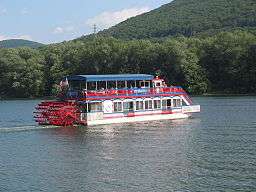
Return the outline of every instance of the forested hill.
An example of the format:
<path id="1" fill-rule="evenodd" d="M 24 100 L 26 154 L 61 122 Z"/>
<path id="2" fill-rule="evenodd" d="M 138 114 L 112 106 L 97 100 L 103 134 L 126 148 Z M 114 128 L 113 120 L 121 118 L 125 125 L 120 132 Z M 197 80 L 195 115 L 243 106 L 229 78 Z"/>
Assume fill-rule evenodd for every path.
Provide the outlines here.
<path id="1" fill-rule="evenodd" d="M 19 39 L 8 39 L 10 40 L 6 40 L 0 41 L 0 48 L 11 48 L 24 47 L 37 48 L 43 46 L 43 44 L 36 42 L 27 40 Z"/>
<path id="2" fill-rule="evenodd" d="M 100 34 L 109 35 L 117 38 L 128 39 L 139 39 L 157 37 L 161 37 L 181 35 L 187 36 L 187 37 L 199 34 L 214 34 L 221 31 L 228 31 L 236 29 L 252 29 L 256 28 L 256 0 L 174 0 L 174 1 L 150 12 L 129 19 L 109 29 L 100 32 Z"/>

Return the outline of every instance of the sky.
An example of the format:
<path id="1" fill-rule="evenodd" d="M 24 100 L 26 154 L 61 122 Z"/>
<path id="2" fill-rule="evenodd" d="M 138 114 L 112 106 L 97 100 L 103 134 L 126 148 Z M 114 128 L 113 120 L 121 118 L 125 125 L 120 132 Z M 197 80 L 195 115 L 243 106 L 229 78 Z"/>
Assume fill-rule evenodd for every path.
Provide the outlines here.
<path id="1" fill-rule="evenodd" d="M 47 44 L 52 43 L 61 42 L 65 40 L 70 40 L 93 32 L 93 25 L 97 24 L 97 30 L 105 29 L 125 20 L 130 17 L 135 16 L 159 7 L 164 4 L 168 3 L 172 0 L 94 0 L 0 0 L 0 40 L 11 39 L 24 39 L 31 40 Z"/>

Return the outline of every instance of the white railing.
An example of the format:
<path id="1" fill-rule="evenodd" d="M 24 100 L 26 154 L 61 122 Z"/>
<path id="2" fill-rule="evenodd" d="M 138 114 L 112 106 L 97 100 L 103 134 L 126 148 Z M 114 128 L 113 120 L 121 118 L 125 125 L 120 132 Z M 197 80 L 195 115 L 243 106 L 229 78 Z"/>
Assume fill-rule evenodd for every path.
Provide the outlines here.
<path id="1" fill-rule="evenodd" d="M 189 106 L 183 106 L 182 108 L 182 112 L 185 113 L 193 113 L 200 112 L 201 108 L 200 110 L 200 105 L 193 105 Z"/>

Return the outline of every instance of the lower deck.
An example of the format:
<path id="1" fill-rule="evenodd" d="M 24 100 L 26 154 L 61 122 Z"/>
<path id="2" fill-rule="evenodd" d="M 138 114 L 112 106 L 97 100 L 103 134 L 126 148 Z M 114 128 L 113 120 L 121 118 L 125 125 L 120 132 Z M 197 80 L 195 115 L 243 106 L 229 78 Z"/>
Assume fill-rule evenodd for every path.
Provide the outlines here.
<path id="1" fill-rule="evenodd" d="M 185 118 L 189 117 L 191 113 L 196 112 L 200 112 L 200 106 L 194 106 L 190 105 L 180 96 L 175 96 L 171 97 L 164 97 L 146 98 L 124 99 L 123 100 L 119 99 L 99 101 L 90 101 L 84 102 L 80 104 L 81 114 L 81 121 L 85 124 L 90 125 L 107 124 L 128 122 L 145 121 L 167 119 L 176 119 Z"/>

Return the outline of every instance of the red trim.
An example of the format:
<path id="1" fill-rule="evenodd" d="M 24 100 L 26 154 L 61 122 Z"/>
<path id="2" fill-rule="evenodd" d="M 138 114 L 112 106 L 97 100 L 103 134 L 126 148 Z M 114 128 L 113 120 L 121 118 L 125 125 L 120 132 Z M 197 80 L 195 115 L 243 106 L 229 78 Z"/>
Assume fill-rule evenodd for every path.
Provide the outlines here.
<path id="1" fill-rule="evenodd" d="M 125 90 L 121 89 L 117 90 L 113 89 L 106 89 L 108 90 L 96 91 L 87 91 L 83 92 L 83 95 L 88 97 L 93 96 L 91 97 L 104 96 L 122 95 L 132 95 L 137 93 L 137 90 L 131 89 L 127 89 Z M 160 87 L 158 88 L 150 88 L 145 91 L 148 91 L 144 93 L 148 94 L 152 94 L 167 93 L 177 93 L 177 92 L 181 93 L 185 93 L 185 92 L 182 88 L 178 87 Z M 159 80 L 161 80 L 160 78 Z"/>
<path id="2" fill-rule="evenodd" d="M 124 115 L 116 116 L 112 116 L 104 117 L 104 119 L 112 119 L 117 118 L 132 117 L 146 116 L 153 115 L 159 115 L 164 114 L 162 115 L 172 114 L 176 114 L 181 113 L 183 112 L 168 111 L 160 111 L 162 112 L 152 113 L 153 112 L 141 114 L 131 113 L 126 116 Z"/>
<path id="3" fill-rule="evenodd" d="M 110 89 L 99 91 L 84 91 L 82 94 L 84 98 L 71 98 L 71 100 L 82 100 L 80 101 L 89 100 L 97 100 L 101 99 L 102 100 L 106 100 L 118 98 L 138 98 L 149 97 L 166 96 L 170 96 L 183 95 L 187 96 L 186 92 L 180 87 L 162 87 L 158 88 L 151 88 L 144 90 L 146 92 L 140 93 L 140 89 L 136 90 L 137 89 L 131 89 L 121 90 L 123 89 L 115 90 Z"/>
<path id="4" fill-rule="evenodd" d="M 88 100 L 86 101 L 100 100 L 104 100 L 119 99 L 127 99 L 142 98 L 158 97 L 178 96 L 182 95 L 186 95 L 184 94 L 156 94 L 154 95 L 147 95 L 133 96 L 123 95 L 117 96 L 119 95 L 115 96 L 107 97 L 107 96 L 105 97 L 101 96 L 103 97 L 87 98 L 81 98 L 78 100 L 82 101 L 84 101 Z"/>

